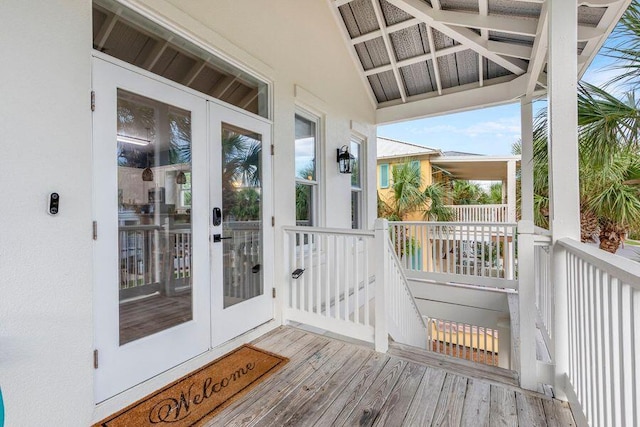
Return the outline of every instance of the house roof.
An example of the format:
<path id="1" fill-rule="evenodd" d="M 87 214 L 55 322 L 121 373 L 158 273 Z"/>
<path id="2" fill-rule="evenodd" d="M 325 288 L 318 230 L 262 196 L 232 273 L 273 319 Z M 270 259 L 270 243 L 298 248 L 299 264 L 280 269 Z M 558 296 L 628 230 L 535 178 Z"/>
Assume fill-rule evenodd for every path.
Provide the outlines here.
<path id="1" fill-rule="evenodd" d="M 439 155 L 443 153 L 438 149 L 387 138 L 379 137 L 377 139 L 377 159 L 383 159 L 400 158 L 425 155 Z"/>
<path id="2" fill-rule="evenodd" d="M 328 0 L 373 103 L 377 108 L 377 120 L 379 124 L 513 102 L 523 95 L 531 96 L 546 91 L 547 81 L 546 68 L 548 45 L 548 12 L 545 0 Z M 631 0 L 609 1 L 576 0 L 578 16 L 578 77 L 584 73 Z M 473 96 L 462 96 L 461 92 L 474 91 Z M 439 97 L 439 102 L 428 102 Z"/>

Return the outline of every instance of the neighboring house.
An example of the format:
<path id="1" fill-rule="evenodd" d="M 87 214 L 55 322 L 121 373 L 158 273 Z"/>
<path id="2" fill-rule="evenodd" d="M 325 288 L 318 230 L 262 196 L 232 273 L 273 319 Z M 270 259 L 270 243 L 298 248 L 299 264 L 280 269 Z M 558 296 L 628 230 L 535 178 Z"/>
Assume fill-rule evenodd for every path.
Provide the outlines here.
<path id="1" fill-rule="evenodd" d="M 378 137 L 377 176 L 377 188 L 379 197 L 386 203 L 392 202 L 393 166 L 408 162 L 418 162 L 421 171 L 422 189 L 435 182 L 446 184 L 453 179 L 485 181 L 500 181 L 503 185 L 503 203 L 499 205 L 484 206 L 478 205 L 454 206 L 455 219 L 464 222 L 487 222 L 491 221 L 508 222 L 515 222 L 516 218 L 515 192 L 517 168 L 520 161 L 520 156 L 489 156 L 453 151 L 443 151 L 439 149 L 387 138 Z M 423 212 L 413 212 L 403 219 L 407 221 L 423 220 Z"/>
<path id="2" fill-rule="evenodd" d="M 433 182 L 433 169 L 431 163 L 431 159 L 442 154 L 440 150 L 397 140 L 381 137 L 377 137 L 377 186 L 378 196 L 385 202 L 390 202 L 392 198 L 393 170 L 394 166 L 408 162 L 413 162 L 419 165 L 420 172 L 422 183 L 422 190 Z M 423 220 L 423 212 L 418 211 L 408 214 L 405 220 Z"/>

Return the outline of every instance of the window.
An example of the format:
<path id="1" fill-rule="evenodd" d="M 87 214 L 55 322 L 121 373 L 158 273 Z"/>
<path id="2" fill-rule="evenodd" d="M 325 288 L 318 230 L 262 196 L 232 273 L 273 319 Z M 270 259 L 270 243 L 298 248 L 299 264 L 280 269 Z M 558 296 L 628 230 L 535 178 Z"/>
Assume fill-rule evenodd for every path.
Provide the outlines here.
<path id="1" fill-rule="evenodd" d="M 379 184 L 380 188 L 388 188 L 389 186 L 389 164 L 380 164 L 379 169 Z"/>
<path id="2" fill-rule="evenodd" d="M 300 226 L 311 226 L 318 225 L 318 180 L 317 173 L 319 168 L 317 163 L 318 155 L 318 146 L 319 118 L 313 116 L 308 113 L 298 112 L 295 116 L 295 163 L 296 195 L 295 193 L 296 224 Z"/>
<path id="3" fill-rule="evenodd" d="M 411 168 L 420 170 L 420 161 L 418 160 L 414 160 L 410 162 Z"/>
<path id="4" fill-rule="evenodd" d="M 363 208 L 364 204 L 363 199 L 362 183 L 364 174 L 364 162 L 362 161 L 363 155 L 363 144 L 361 140 L 352 139 L 350 143 L 350 152 L 354 159 L 353 170 L 351 176 L 351 219 L 352 229 L 357 229 L 362 228 L 364 222 L 363 219 Z"/>

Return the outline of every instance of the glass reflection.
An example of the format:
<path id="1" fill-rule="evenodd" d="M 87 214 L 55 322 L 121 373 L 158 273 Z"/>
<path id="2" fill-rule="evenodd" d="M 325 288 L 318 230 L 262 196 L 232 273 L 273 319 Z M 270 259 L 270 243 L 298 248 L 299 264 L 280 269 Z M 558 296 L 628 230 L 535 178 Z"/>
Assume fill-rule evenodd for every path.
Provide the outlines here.
<path id="1" fill-rule="evenodd" d="M 192 243 L 191 236 L 191 113 L 187 111 L 119 89 L 117 107 L 118 218 L 120 345 L 164 330 L 192 319 L 191 278 Z"/>
<path id="2" fill-rule="evenodd" d="M 224 124 L 222 131 L 222 171 L 223 237 L 228 238 L 223 241 L 223 274 L 224 308 L 237 304 L 263 294 L 263 274 L 262 221 L 262 208 L 261 159 L 262 149 L 261 136 L 247 130 Z"/>

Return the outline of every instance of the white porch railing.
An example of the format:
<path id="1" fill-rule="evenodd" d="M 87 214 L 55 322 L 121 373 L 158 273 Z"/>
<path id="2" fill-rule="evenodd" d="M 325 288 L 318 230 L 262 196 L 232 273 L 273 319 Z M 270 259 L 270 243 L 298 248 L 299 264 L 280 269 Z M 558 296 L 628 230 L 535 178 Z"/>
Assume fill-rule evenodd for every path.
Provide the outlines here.
<path id="1" fill-rule="evenodd" d="M 284 299 L 284 320 L 297 322 L 375 344 L 377 350 L 383 352 L 387 351 L 389 334 L 398 342 L 426 348 L 426 328 L 409 290 L 406 278 L 390 245 L 387 221 L 377 220 L 376 232 L 304 227 L 285 227 L 289 281 Z"/>
<path id="2" fill-rule="evenodd" d="M 402 266 L 389 237 L 388 221 L 379 219 L 376 223 L 376 236 L 377 250 L 379 255 L 376 260 L 378 266 L 376 277 L 381 277 L 383 286 L 376 295 L 376 313 L 386 313 L 386 316 L 376 316 L 377 333 L 382 334 L 377 341 L 376 347 L 381 346 L 385 347 L 387 343 L 384 339 L 385 329 L 395 341 L 425 349 L 427 348 L 427 332 L 425 323 L 411 292 Z"/>
<path id="3" fill-rule="evenodd" d="M 466 324 L 465 323 L 433 318 L 428 318 L 427 322 L 428 340 L 428 349 L 431 351 L 492 366 L 498 366 L 498 331 L 495 329 Z"/>
<path id="4" fill-rule="evenodd" d="M 500 223 L 509 222 L 508 211 L 508 204 L 495 204 L 493 205 L 446 205 L 454 212 L 454 221 L 459 222 L 485 222 Z"/>
<path id="5" fill-rule="evenodd" d="M 447 282 L 454 282 L 502 288 L 517 288 L 515 254 L 516 224 L 444 222 L 418 222 L 390 222 L 392 244 L 408 276 Z"/>
<path id="6" fill-rule="evenodd" d="M 555 323 L 554 318 L 555 314 L 554 305 L 555 290 L 551 276 L 551 238 L 550 234 L 547 230 L 536 228 L 536 233 L 534 239 L 534 258 L 535 274 L 534 274 L 536 310 L 536 322 L 550 354 L 553 355 L 554 351 L 554 344 L 553 340 Z"/>
<path id="7" fill-rule="evenodd" d="M 557 307 L 564 311 L 563 316 L 568 322 L 568 354 L 557 354 L 558 358 L 568 359 L 568 371 L 566 375 L 566 391 L 576 415 L 576 408 L 581 408 L 586 419 L 577 421 L 587 422 L 593 426 L 640 426 L 640 264 L 570 239 L 562 239 L 558 241 L 559 250 L 566 252 L 566 278 L 568 307 Z"/>

